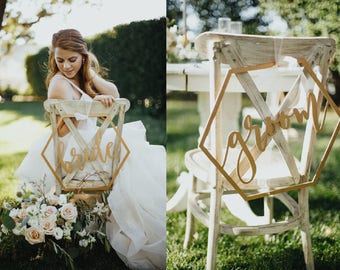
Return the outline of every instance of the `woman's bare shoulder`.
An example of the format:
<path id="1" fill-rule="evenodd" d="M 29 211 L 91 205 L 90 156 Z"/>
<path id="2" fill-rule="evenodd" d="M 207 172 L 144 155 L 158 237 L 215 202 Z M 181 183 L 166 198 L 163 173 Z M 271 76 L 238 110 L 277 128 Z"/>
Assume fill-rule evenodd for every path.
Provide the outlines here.
<path id="1" fill-rule="evenodd" d="M 69 90 L 72 88 L 72 87 L 68 81 L 60 75 L 55 75 L 51 80 L 48 89 L 48 98 L 51 99 L 71 99 L 72 97 L 72 91 Z"/>

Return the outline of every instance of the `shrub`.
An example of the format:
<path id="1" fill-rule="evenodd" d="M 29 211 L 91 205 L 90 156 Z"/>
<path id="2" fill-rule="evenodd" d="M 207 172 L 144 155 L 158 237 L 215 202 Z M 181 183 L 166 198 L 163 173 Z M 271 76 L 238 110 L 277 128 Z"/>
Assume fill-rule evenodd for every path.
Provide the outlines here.
<path id="1" fill-rule="evenodd" d="M 129 99 L 132 107 L 138 106 L 142 108 L 152 115 L 159 115 L 165 119 L 166 71 L 166 55 L 165 51 L 166 47 L 166 23 L 165 18 L 160 18 L 162 19 L 134 22 L 127 25 L 120 25 L 115 27 L 111 30 L 97 35 L 88 41 L 90 50 L 96 55 L 101 65 L 108 70 L 107 78 L 116 84 L 122 96 Z M 30 84 L 36 94 L 40 96 L 46 97 L 46 90 L 44 82 L 46 77 L 48 53 L 48 48 L 44 48 L 37 53 L 26 58 L 27 77 Z"/>
<path id="2" fill-rule="evenodd" d="M 33 93 L 39 96 L 43 97 L 47 97 L 47 91 L 45 85 L 45 80 L 47 73 L 48 50 L 48 48 L 44 47 L 36 54 L 27 56 L 25 64 L 26 68 L 26 73 L 27 79 L 29 83 L 33 90 Z"/>

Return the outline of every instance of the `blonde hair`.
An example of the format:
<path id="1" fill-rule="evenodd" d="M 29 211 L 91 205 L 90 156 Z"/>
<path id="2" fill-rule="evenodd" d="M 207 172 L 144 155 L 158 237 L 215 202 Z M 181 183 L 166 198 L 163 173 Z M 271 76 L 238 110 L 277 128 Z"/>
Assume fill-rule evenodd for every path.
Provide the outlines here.
<path id="1" fill-rule="evenodd" d="M 65 29 L 53 34 L 52 40 L 52 44 L 49 51 L 48 68 L 48 72 L 47 77 L 45 82 L 47 89 L 53 76 L 59 71 L 55 58 L 55 48 L 59 47 L 59 48 L 76 52 L 82 55 L 83 59 L 83 64 L 79 72 L 80 78 L 79 82 L 80 84 L 80 88 L 84 90 L 86 93 L 92 97 L 96 96 L 97 94 L 93 84 L 92 79 L 90 72 L 90 67 L 97 73 L 99 72 L 100 68 L 98 61 L 94 55 L 89 51 L 86 43 L 81 34 L 77 30 L 73 29 Z"/>

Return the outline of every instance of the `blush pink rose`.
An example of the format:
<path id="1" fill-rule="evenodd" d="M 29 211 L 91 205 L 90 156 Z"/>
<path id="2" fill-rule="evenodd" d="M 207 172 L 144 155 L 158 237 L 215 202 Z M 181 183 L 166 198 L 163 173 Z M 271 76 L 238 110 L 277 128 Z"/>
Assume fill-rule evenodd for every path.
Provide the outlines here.
<path id="1" fill-rule="evenodd" d="M 25 235 L 25 239 L 32 245 L 40 243 L 45 242 L 45 235 L 43 229 L 39 227 L 31 227 L 27 229 L 26 228 Z"/>
<path id="2" fill-rule="evenodd" d="M 41 226 L 43 230 L 46 235 L 52 235 L 54 234 L 54 230 L 56 226 L 56 219 L 52 217 L 48 218 L 44 218 L 40 220 L 40 226 Z"/>
<path id="3" fill-rule="evenodd" d="M 75 223 L 78 214 L 77 209 L 72 203 L 66 203 L 68 204 L 64 204 L 59 210 L 62 218 L 63 218 L 67 221 L 72 222 L 70 223 Z"/>

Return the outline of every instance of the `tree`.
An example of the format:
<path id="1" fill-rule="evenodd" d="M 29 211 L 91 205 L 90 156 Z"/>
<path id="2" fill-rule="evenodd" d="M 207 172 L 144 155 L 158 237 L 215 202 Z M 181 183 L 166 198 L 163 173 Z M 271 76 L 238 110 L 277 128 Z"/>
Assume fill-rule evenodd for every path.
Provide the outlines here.
<path id="1" fill-rule="evenodd" d="M 216 28 L 218 17 L 228 17 L 234 20 L 239 20 L 243 22 L 243 33 L 252 34 L 277 35 L 282 33 L 272 31 L 268 26 L 276 20 L 281 20 L 287 25 L 287 30 L 284 34 L 288 36 L 328 36 L 334 38 L 339 49 L 340 45 L 340 36 L 339 19 L 340 13 L 339 4 L 339 0 L 318 1 L 312 0 L 233 0 L 186 0 L 187 4 L 193 7 L 203 25 L 202 31 L 207 31 Z M 335 86 L 336 92 L 333 96 L 334 101 L 340 105 L 340 50 L 338 49 L 335 55 L 334 60 L 330 67 L 331 75 L 331 80 Z M 182 17 L 181 4 L 184 0 L 168 0 L 167 10 L 167 14 L 169 21 L 174 21 L 178 24 Z"/>
<path id="2" fill-rule="evenodd" d="M 183 14 L 183 12 L 181 8 L 181 2 L 184 0 L 167 0 L 167 18 L 174 23 L 178 24 L 179 19 L 182 18 Z"/>
<path id="3" fill-rule="evenodd" d="M 262 23 L 260 18 L 257 14 L 257 8 L 259 0 L 186 0 L 187 5 L 193 8 L 197 14 L 200 21 L 203 25 L 201 31 L 208 31 L 217 27 L 218 18 L 223 17 L 228 17 L 234 21 L 243 21 L 243 33 L 258 33 L 257 26 Z M 181 5 L 184 0 L 167 0 L 167 16 L 170 21 L 176 20 L 177 25 L 184 14 L 181 9 Z"/>
<path id="4" fill-rule="evenodd" d="M 40 0 L 38 4 L 36 0 L 27 0 L 23 1 L 11 0 L 0 0 L 0 56 L 3 55 L 8 54 L 13 46 L 14 45 L 19 42 L 23 43 L 27 42 L 33 38 L 33 34 L 31 30 L 32 25 L 36 24 L 43 18 L 48 17 L 53 15 L 61 10 L 65 12 L 70 12 L 73 0 Z M 23 8 L 28 6 L 32 7 L 34 11 L 34 14 L 30 14 L 23 12 Z M 83 0 L 85 4 L 89 0 Z"/>
<path id="5" fill-rule="evenodd" d="M 288 28 L 287 35 L 292 36 L 329 36 L 336 40 L 337 48 L 339 48 L 340 42 L 340 35 L 339 20 L 340 12 L 338 0 L 319 1 L 309 0 L 261 0 L 260 5 L 261 9 L 260 14 L 265 17 L 270 12 L 275 11 L 286 21 Z M 337 49 L 334 59 L 330 67 L 332 77 L 331 79 L 334 83 L 336 92 L 333 96 L 334 101 L 339 105 L 340 103 L 340 51 Z"/>

